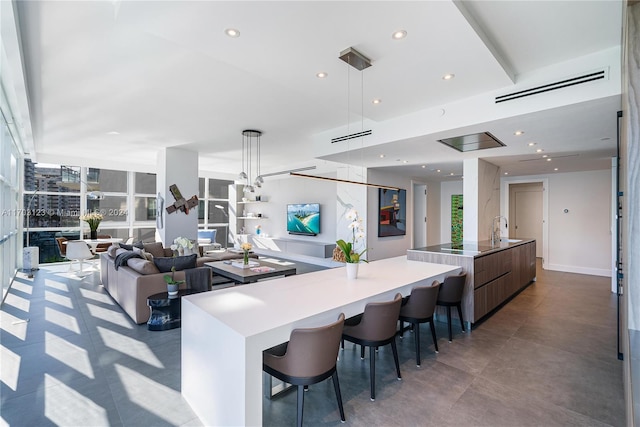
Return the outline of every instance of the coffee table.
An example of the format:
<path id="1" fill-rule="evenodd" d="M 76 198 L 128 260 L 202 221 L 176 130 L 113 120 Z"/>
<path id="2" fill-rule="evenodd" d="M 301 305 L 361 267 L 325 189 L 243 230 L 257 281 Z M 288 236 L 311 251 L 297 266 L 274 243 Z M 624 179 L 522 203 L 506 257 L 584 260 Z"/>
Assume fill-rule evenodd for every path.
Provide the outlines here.
<path id="1" fill-rule="evenodd" d="M 160 331 L 181 327 L 181 304 L 180 297 L 197 292 L 191 289 L 178 290 L 178 294 L 174 296 L 169 296 L 168 292 L 163 292 L 151 295 L 147 299 L 147 304 L 150 308 L 151 312 L 150 317 L 147 323 L 149 331 Z"/>
<path id="2" fill-rule="evenodd" d="M 281 265 L 265 261 L 258 261 L 259 266 L 252 268 L 241 268 L 233 266 L 231 261 L 218 261 L 205 263 L 203 264 L 213 269 L 214 273 L 232 280 L 238 284 L 245 284 L 255 282 L 262 279 L 280 276 L 288 276 L 296 274 L 296 268 L 294 263 L 287 263 L 287 265 Z M 265 268 L 260 271 L 255 271 L 261 267 Z M 256 260 L 250 260 L 255 264 Z M 263 271 L 265 269 L 269 269 L 269 271 Z"/>

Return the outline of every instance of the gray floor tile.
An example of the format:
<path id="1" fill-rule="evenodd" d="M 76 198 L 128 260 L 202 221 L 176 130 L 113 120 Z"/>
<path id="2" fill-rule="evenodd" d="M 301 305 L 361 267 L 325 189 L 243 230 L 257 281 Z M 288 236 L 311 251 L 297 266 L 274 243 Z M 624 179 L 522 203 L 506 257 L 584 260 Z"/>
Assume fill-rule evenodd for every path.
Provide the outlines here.
<path id="1" fill-rule="evenodd" d="M 376 354 L 376 402 L 369 400 L 369 355 L 362 361 L 351 343 L 339 356 L 338 367 L 347 423 L 353 426 L 578 426 L 625 425 L 621 374 L 622 364 L 616 357 L 615 301 L 606 278 L 539 270 L 538 280 L 485 321 L 464 334 L 454 322 L 454 342 L 448 343 L 447 323 L 435 321 L 440 352 L 436 354 L 428 326 L 421 329 L 422 365 L 416 368 L 413 333 L 397 340 L 403 380 L 397 381 L 390 347 L 382 347 Z M 133 322 L 101 287 L 97 272 L 81 278 L 68 273 L 66 264 L 42 267 L 32 280 L 19 274 L 0 312 L 2 349 L 0 421 L 13 426 L 199 426 L 203 425 L 180 394 L 180 329 L 155 332 Z M 335 426 L 341 424 L 331 380 L 313 386 L 305 395 L 305 426 Z M 273 426 L 294 425 L 296 414 L 296 390 L 276 399 L 264 399 L 263 424 Z M 316 269 L 312 266 L 302 266 L 299 273 Z"/>

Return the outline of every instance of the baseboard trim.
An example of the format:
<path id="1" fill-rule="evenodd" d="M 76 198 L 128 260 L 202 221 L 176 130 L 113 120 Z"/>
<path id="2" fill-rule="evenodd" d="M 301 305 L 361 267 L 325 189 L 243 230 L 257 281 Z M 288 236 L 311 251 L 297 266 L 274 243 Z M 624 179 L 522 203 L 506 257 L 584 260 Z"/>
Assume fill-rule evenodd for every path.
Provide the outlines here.
<path id="1" fill-rule="evenodd" d="M 560 265 L 556 264 L 551 264 L 547 263 L 545 266 L 545 269 L 555 271 L 583 274 L 590 275 L 606 277 L 611 277 L 612 272 L 610 270 L 604 269 L 591 268 L 575 266 Z"/>

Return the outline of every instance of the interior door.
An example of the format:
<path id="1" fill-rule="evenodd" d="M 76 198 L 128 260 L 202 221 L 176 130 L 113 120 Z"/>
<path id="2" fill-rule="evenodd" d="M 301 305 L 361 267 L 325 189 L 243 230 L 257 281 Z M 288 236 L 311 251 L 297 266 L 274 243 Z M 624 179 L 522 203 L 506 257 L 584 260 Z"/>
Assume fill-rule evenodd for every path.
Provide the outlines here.
<path id="1" fill-rule="evenodd" d="M 413 184 L 413 248 L 427 247 L 427 220 L 426 216 L 427 208 L 427 202 L 426 193 L 427 189 L 426 185 L 420 184 Z"/>
<path id="2" fill-rule="evenodd" d="M 543 227 L 542 208 L 542 183 L 539 190 L 532 191 L 530 190 L 521 191 L 515 190 L 515 233 L 514 237 L 519 238 L 532 238 L 536 239 L 536 257 L 542 257 L 542 231 Z"/>

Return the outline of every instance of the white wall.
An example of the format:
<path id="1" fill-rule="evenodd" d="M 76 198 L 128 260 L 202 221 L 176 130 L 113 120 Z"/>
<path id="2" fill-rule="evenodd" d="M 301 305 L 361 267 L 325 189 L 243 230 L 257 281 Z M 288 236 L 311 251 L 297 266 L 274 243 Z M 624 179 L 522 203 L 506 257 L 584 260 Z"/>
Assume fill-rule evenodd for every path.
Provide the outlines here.
<path id="1" fill-rule="evenodd" d="M 447 243 L 451 241 L 451 196 L 455 194 L 463 194 L 463 180 L 451 181 L 442 182 L 440 186 L 440 231 L 439 236 L 440 242 L 432 243 L 429 244 Z"/>
<path id="2" fill-rule="evenodd" d="M 611 255 L 611 170 L 606 170 L 566 173 L 559 173 L 548 175 L 502 178 L 502 185 L 505 186 L 507 182 L 524 182 L 527 178 L 532 182 L 546 180 L 547 204 L 547 241 L 548 253 L 545 257 L 544 268 L 552 270 L 604 276 L 610 277 L 611 273 L 610 263 Z"/>
<path id="3" fill-rule="evenodd" d="M 310 179 L 289 177 L 280 179 L 267 178 L 259 192 L 263 199 L 269 203 L 251 204 L 244 205 L 249 212 L 261 213 L 267 218 L 260 221 L 261 233 L 273 237 L 330 243 L 335 242 L 336 230 L 336 184 L 329 181 L 322 181 Z M 286 205 L 292 203 L 320 203 L 321 215 L 320 233 L 316 236 L 309 236 L 289 235 L 286 231 Z M 257 222 L 245 221 L 250 228 L 258 224 Z M 247 232 L 254 234 L 256 230 L 249 228 Z"/>

